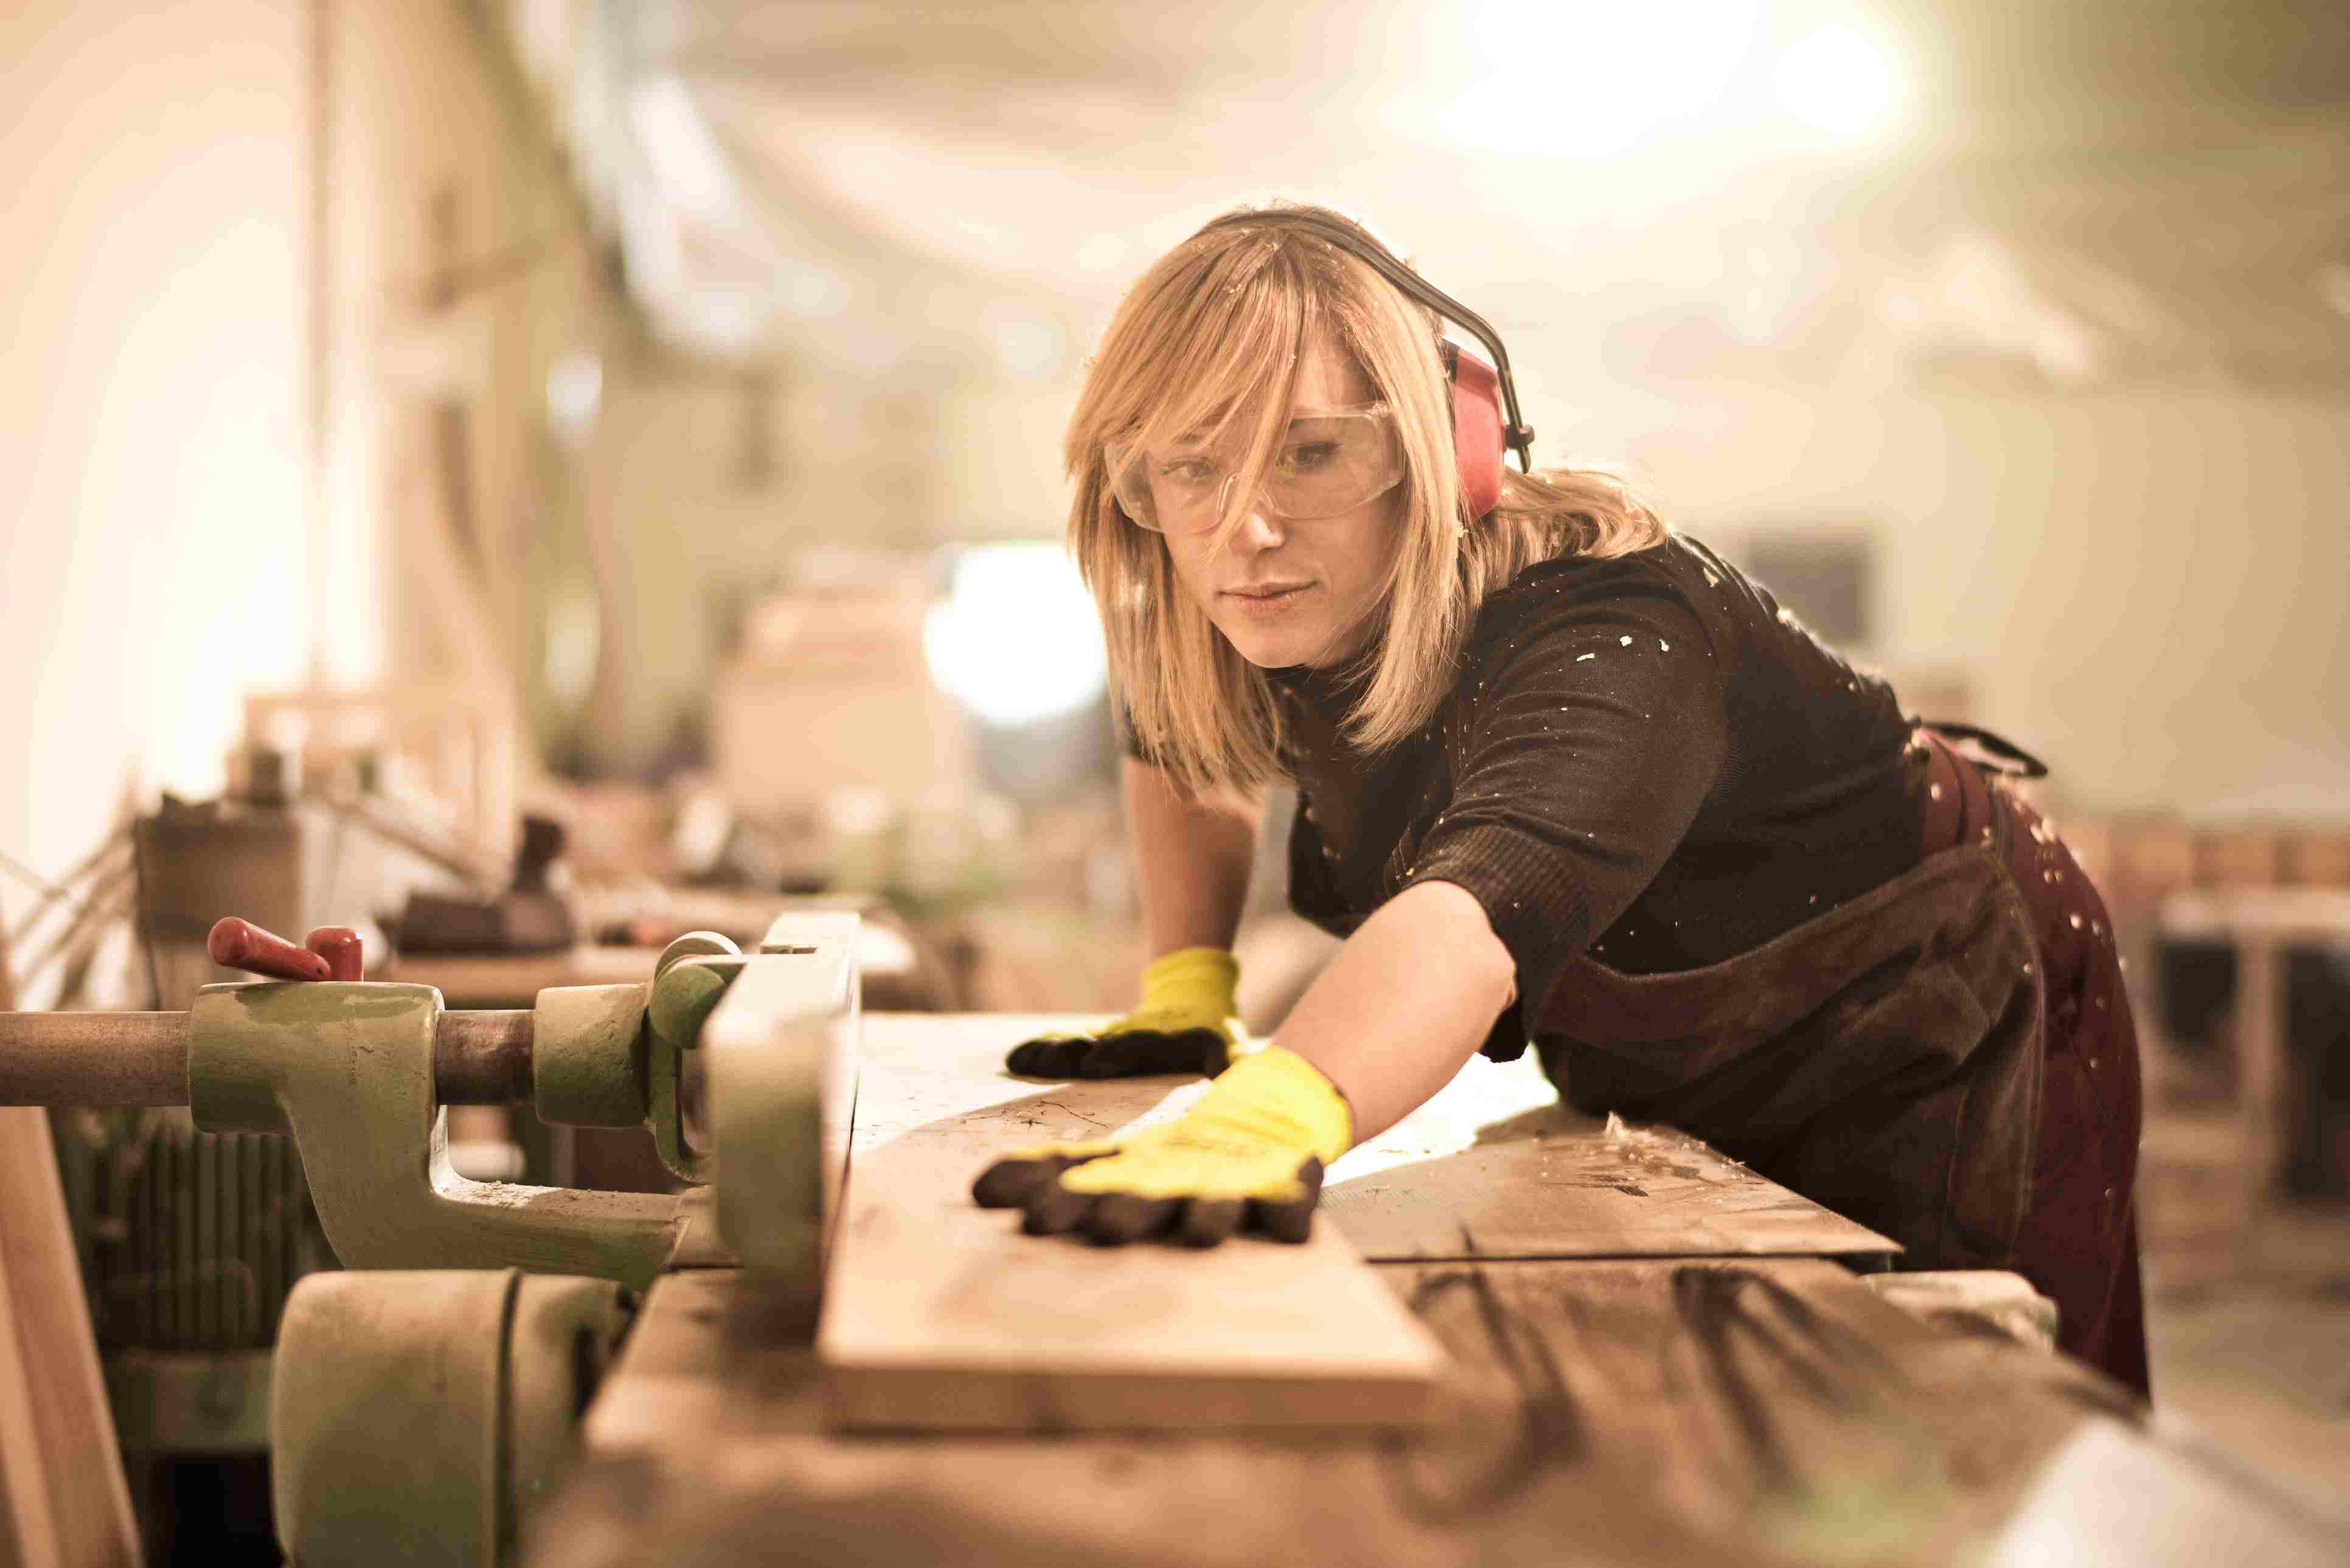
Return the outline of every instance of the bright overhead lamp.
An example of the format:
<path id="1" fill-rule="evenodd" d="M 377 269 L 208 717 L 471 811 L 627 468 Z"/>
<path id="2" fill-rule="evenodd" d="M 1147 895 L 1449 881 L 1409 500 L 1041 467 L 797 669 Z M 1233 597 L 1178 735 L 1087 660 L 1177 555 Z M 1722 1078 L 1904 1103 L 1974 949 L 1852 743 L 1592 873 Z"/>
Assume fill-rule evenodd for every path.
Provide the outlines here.
<path id="1" fill-rule="evenodd" d="M 1842 136 L 1858 135 L 1883 122 L 1900 94 L 1900 76 L 1887 49 L 1853 25 L 1839 22 L 1824 26 L 1790 47 L 1780 56 L 1774 78 L 1781 106 L 1803 122 Z"/>
<path id="2" fill-rule="evenodd" d="M 949 596 L 929 612 L 922 639 L 931 676 L 985 724 L 1015 729 L 1081 710 L 1097 699 L 1106 686 L 1107 659 L 1095 602 L 1063 547 L 1056 543 L 1023 541 L 971 547 L 955 559 Z"/>
<path id="3" fill-rule="evenodd" d="M 1439 122 L 1451 136 L 1470 146 L 1493 151 L 1596 158 L 1620 151 L 1672 122 L 1695 118 L 1719 106 L 1751 55 L 1760 19 L 1759 0 L 1651 0 L 1634 5 L 1581 0 L 1487 0 L 1475 16 L 1473 30 L 1486 57 L 1486 78 L 1439 113 Z"/>

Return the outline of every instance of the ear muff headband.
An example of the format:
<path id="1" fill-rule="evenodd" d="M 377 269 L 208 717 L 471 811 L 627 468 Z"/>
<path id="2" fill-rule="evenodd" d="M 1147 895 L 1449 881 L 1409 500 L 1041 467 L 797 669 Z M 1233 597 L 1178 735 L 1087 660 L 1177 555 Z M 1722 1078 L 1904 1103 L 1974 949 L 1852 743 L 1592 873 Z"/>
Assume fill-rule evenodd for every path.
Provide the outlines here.
<path id="1" fill-rule="evenodd" d="M 1447 343 L 1442 356 L 1452 391 L 1456 450 L 1466 508 L 1472 518 L 1483 516 L 1498 502 L 1501 486 L 1501 457 L 1504 445 L 1517 452 L 1523 472 L 1531 472 L 1532 428 L 1523 423 L 1505 348 L 1496 331 L 1481 317 L 1430 284 L 1371 236 L 1342 220 L 1311 210 L 1279 210 L 1229 213 L 1201 227 L 1201 235 L 1225 228 L 1282 226 L 1325 240 L 1359 259 L 1409 298 L 1467 330 L 1492 353 L 1491 366 Z"/>

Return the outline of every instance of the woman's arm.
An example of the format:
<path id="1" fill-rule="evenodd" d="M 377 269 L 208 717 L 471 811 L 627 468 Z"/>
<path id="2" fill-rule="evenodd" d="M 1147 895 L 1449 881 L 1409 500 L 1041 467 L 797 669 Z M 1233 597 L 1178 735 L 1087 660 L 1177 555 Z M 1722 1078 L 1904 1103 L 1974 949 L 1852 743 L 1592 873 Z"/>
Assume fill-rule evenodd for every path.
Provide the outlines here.
<path id="1" fill-rule="evenodd" d="M 1263 803 L 1263 794 L 1185 798 L 1164 770 L 1131 756 L 1123 759 L 1122 786 L 1128 830 L 1136 856 L 1143 925 L 1149 955 L 1153 959 L 1187 947 L 1231 948 L 1247 895 Z"/>
<path id="2" fill-rule="evenodd" d="M 1411 885 L 1380 906 L 1351 937 L 1304 995 L 1272 1041 L 1311 1063 L 1346 1096 L 1353 1115 L 1353 1137 L 1358 1144 L 1387 1129 L 1444 1086 L 1486 1039 L 1495 1019 L 1515 998 L 1515 965 L 1474 895 L 1454 882 L 1430 881 Z"/>

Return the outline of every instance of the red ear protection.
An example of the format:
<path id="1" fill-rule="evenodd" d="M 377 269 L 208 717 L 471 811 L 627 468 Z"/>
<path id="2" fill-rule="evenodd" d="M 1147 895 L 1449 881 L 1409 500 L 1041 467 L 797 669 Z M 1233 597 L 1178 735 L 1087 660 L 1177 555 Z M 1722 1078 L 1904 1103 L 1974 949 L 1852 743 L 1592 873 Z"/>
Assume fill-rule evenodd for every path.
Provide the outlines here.
<path id="1" fill-rule="evenodd" d="M 1470 523 L 1482 519 L 1499 503 L 1503 468 L 1504 428 L 1498 379 L 1492 367 L 1449 340 L 1441 348 L 1449 382 L 1455 450 L 1463 510 Z"/>

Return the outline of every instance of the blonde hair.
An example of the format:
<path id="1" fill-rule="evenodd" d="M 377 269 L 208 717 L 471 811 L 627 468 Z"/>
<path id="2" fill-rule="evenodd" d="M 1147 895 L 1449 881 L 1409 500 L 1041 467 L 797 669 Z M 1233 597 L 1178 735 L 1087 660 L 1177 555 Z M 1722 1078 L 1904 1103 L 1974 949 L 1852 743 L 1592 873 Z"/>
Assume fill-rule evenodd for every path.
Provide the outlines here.
<path id="1" fill-rule="evenodd" d="M 1569 554 L 1605 558 L 1648 548 L 1667 537 L 1663 524 L 1613 476 L 1585 469 L 1505 470 L 1499 505 L 1473 525 L 1463 516 L 1437 317 L 1337 244 L 1281 222 L 1284 213 L 1327 210 L 1278 206 L 1261 212 L 1265 223 L 1203 230 L 1162 256 L 1128 291 L 1097 348 L 1066 434 L 1063 460 L 1075 486 L 1067 544 L 1101 611 L 1112 686 L 1139 743 L 1190 794 L 1283 778 L 1281 709 L 1263 671 L 1244 659 L 1180 588 L 1164 539 L 1128 520 L 1114 500 L 1103 452 L 1114 441 L 1156 444 L 1193 431 L 1248 431 L 1249 452 L 1219 537 L 1237 530 L 1286 423 L 1300 357 L 1321 336 L 1350 356 L 1396 416 L 1406 459 L 1399 541 L 1372 615 L 1383 625 L 1347 672 L 1361 689 L 1342 723 L 1349 741 L 1370 753 L 1387 750 L 1427 725 L 1448 690 L 1483 600 L 1534 562 Z"/>

